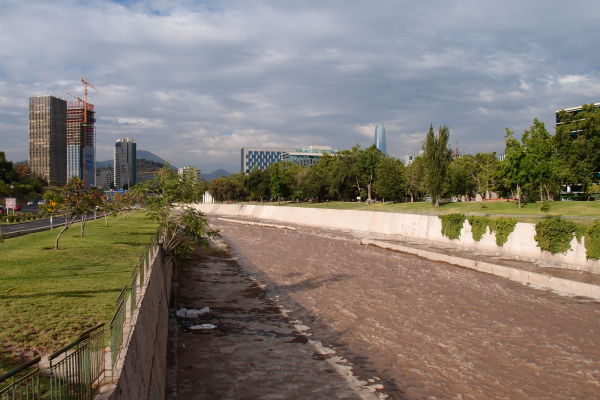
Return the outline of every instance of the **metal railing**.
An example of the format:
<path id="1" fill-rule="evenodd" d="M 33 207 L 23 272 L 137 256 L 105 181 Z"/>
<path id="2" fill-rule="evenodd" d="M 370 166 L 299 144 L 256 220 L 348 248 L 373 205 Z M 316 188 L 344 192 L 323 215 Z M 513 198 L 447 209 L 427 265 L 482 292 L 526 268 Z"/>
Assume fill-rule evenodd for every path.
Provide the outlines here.
<path id="1" fill-rule="evenodd" d="M 55 400 L 91 400 L 98 390 L 105 367 L 104 337 L 105 339 L 104 322 L 81 334 L 78 339 L 52 354 L 49 358 L 50 382 L 50 399 Z"/>
<path id="2" fill-rule="evenodd" d="M 36 400 L 41 398 L 41 392 L 39 362 L 42 358 L 38 357 L 0 376 L 0 400 Z"/>
<path id="3" fill-rule="evenodd" d="M 44 376 L 40 383 L 41 372 L 39 366 L 40 356 L 0 376 L 0 400 L 36 400 L 40 399 L 59 400 L 91 400 L 97 392 L 107 370 L 105 364 L 105 324 L 100 324 L 84 332 L 74 341 L 49 356 L 49 388 L 47 387 L 48 379 Z M 109 326 L 110 334 L 111 369 L 113 379 L 118 358 L 124 344 L 126 321 L 131 319 L 139 305 L 141 291 L 146 286 L 153 260 L 159 250 L 159 236 L 157 232 L 147 244 L 140 258 L 139 265 L 133 268 L 130 283 L 121 290 L 115 304 L 115 311 Z M 126 312 L 129 305 L 129 313 Z"/>

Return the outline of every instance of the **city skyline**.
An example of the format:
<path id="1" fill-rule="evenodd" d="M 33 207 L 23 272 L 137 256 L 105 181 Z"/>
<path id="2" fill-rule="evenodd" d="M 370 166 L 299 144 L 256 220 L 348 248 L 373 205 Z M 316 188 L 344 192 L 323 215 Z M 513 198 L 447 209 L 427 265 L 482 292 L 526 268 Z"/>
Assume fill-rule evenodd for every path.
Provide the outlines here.
<path id="1" fill-rule="evenodd" d="M 452 145 L 466 152 L 503 151 L 504 127 L 515 131 L 518 136 L 538 117 L 552 133 L 555 110 L 598 101 L 600 90 L 599 55 L 589 50 L 589 40 L 600 20 L 600 10 L 589 0 L 575 8 L 553 7 L 548 1 L 426 4 L 381 1 L 377 6 L 343 2 L 306 2 L 298 3 L 219 1 L 166 3 L 158 1 L 96 1 L 83 3 L 67 0 L 52 3 L 7 1 L 0 6 L 0 141 L 9 160 L 27 160 L 27 98 L 49 94 L 59 97 L 81 92 L 79 77 L 84 76 L 100 88 L 89 100 L 97 106 L 97 160 L 110 160 L 113 146 L 118 137 L 136 137 L 145 148 L 178 165 L 195 165 L 207 172 L 220 168 L 237 171 L 241 146 L 294 147 L 309 144 L 346 148 L 371 145 L 376 122 L 386 126 L 388 154 L 401 159 L 418 152 L 429 126 L 449 125 Z M 564 25 L 565 18 L 578 23 Z"/>

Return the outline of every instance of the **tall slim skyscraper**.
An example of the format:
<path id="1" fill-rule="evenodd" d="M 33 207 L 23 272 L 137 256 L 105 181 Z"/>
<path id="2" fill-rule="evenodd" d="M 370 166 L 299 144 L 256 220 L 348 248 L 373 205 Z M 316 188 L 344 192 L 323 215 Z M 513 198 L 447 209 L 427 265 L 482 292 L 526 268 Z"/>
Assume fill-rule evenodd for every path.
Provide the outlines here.
<path id="1" fill-rule="evenodd" d="M 383 154 L 387 155 L 386 140 L 385 129 L 383 125 L 381 124 L 377 124 L 375 130 L 375 142 L 376 148 L 380 150 Z"/>
<path id="2" fill-rule="evenodd" d="M 136 144 L 134 139 L 128 138 L 119 138 L 115 144 L 114 155 L 114 185 L 116 189 L 128 189 L 136 183 Z"/>
<path id="3" fill-rule="evenodd" d="M 38 175 L 50 184 L 53 183 L 61 185 L 66 184 L 66 131 L 67 101 L 51 96 L 29 97 L 29 166 L 33 174 Z"/>
<path id="4" fill-rule="evenodd" d="M 94 105 L 89 103 L 85 104 L 80 101 L 68 103 L 67 108 L 67 180 L 77 176 L 89 185 L 94 185 L 96 176 L 95 169 L 95 118 Z"/>

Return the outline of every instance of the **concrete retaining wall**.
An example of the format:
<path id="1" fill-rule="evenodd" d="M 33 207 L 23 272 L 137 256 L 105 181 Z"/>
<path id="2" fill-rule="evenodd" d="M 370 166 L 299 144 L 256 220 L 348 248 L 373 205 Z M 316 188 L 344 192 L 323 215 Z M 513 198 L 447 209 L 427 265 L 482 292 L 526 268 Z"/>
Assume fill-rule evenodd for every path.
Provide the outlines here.
<path id="1" fill-rule="evenodd" d="M 518 223 L 503 247 L 496 246 L 494 234 L 487 232 L 478 243 L 472 237 L 470 224 L 466 220 L 458 240 L 451 240 L 441 235 L 441 221 L 437 216 L 414 214 L 391 213 L 368 211 L 344 210 L 235 204 L 195 204 L 196 208 L 208 214 L 236 216 L 336 229 L 402 236 L 408 239 L 429 242 L 435 242 L 460 248 L 505 257 L 538 262 L 542 265 L 600 273 L 600 261 L 586 259 L 585 245 L 574 238 L 571 243 L 571 249 L 564 254 L 552 254 L 539 248 L 534 238 L 536 225 L 528 223 Z"/>
<path id="2" fill-rule="evenodd" d="M 498 276 L 527 285 L 534 285 L 535 288 L 546 289 L 570 295 L 589 297 L 600 301 L 600 286 L 551 276 L 521 269 L 509 267 L 477 260 L 464 258 L 402 245 L 383 241 L 363 239 L 361 244 L 371 245 L 412 254 L 435 261 L 441 261 L 486 273 Z"/>
<path id="3" fill-rule="evenodd" d="M 172 266 L 170 262 L 163 262 L 161 253 L 157 252 L 152 264 L 145 289 L 140 295 L 139 306 L 134 312 L 129 327 L 129 334 L 125 333 L 127 338 L 117 364 L 117 370 L 113 385 L 103 392 L 97 399 L 125 400 L 152 399 L 164 399 L 166 386 L 166 363 L 168 328 L 168 303 L 170 296 Z"/>

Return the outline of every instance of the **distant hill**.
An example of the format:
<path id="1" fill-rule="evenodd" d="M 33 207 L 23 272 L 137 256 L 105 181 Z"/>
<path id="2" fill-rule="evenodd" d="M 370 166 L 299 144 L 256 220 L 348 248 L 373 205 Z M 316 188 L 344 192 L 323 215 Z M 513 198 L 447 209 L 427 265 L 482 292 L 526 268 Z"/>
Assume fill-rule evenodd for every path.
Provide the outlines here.
<path id="1" fill-rule="evenodd" d="M 211 173 L 207 174 L 202 173 L 202 179 L 207 182 L 209 182 L 213 179 L 218 178 L 222 176 L 229 176 L 234 174 L 223 169 L 219 169 Z"/>
<path id="2" fill-rule="evenodd" d="M 149 151 L 143 150 L 137 150 L 136 155 L 137 159 L 142 159 L 152 161 L 163 164 L 168 163 L 172 165 L 172 164 L 159 157 L 159 156 Z"/>
<path id="3" fill-rule="evenodd" d="M 136 156 L 137 160 L 146 160 L 162 164 L 169 163 L 157 155 L 149 151 L 143 150 L 136 150 Z M 96 168 L 104 168 L 113 166 L 113 160 L 109 160 L 105 161 L 96 161 Z"/>
<path id="4" fill-rule="evenodd" d="M 147 180 L 151 179 L 155 176 L 155 172 L 161 169 L 164 165 L 164 163 L 145 159 L 139 159 L 139 157 L 136 161 L 136 178 L 137 182 L 143 182 Z"/>

